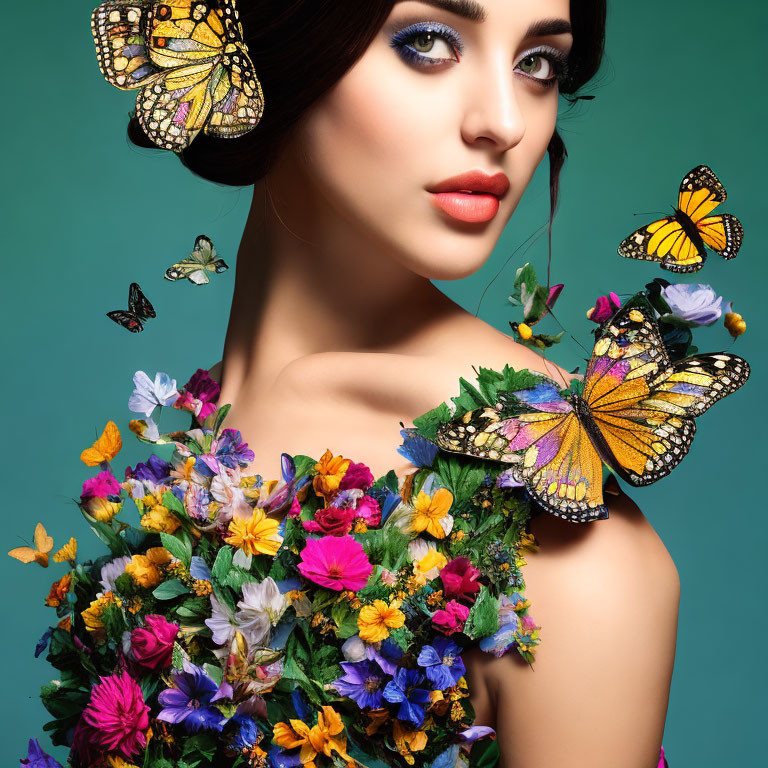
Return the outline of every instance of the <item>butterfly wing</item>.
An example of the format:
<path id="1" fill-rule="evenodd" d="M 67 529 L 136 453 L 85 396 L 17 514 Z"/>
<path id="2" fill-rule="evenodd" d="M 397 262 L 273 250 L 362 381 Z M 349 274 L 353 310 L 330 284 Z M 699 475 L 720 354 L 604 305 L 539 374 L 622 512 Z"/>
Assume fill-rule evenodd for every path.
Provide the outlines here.
<path id="1" fill-rule="evenodd" d="M 702 255 L 677 219 L 671 216 L 653 222 L 637 230 L 622 241 L 618 249 L 619 254 L 625 257 L 658 262 L 664 268 L 674 271 L 694 271 L 700 268 L 703 263 Z"/>
<path id="2" fill-rule="evenodd" d="M 37 523 L 34 535 L 35 548 L 42 553 L 47 554 L 52 550 L 54 542 L 52 537 L 48 535 L 45 528 L 42 523 Z"/>
<path id="3" fill-rule="evenodd" d="M 142 321 L 147 319 L 156 317 L 156 313 L 153 306 L 141 290 L 137 283 L 131 283 L 129 287 L 129 293 L 128 304 L 129 312 L 134 314 Z"/>
<path id="4" fill-rule="evenodd" d="M 688 452 L 696 429 L 694 419 L 718 400 L 742 386 L 749 376 L 749 366 L 741 357 L 724 353 L 696 355 L 670 364 L 656 321 L 654 311 L 646 299 L 636 299 L 623 306 L 606 325 L 595 346 L 585 378 L 583 396 L 588 408 L 591 422 L 597 430 L 596 445 L 606 463 L 610 464 L 623 479 L 635 486 L 647 485 L 669 474 Z"/>
<path id="5" fill-rule="evenodd" d="M 696 226 L 703 241 L 707 246 L 727 260 L 734 258 L 737 254 L 743 242 L 743 228 L 739 220 L 731 214 L 724 214 L 703 218 L 696 222 Z"/>
<path id="6" fill-rule="evenodd" d="M 143 331 L 143 325 L 135 313 L 123 310 L 115 310 L 106 313 L 109 318 L 120 325 L 127 330 L 133 333 L 138 333 Z"/>
<path id="7" fill-rule="evenodd" d="M 84 450 L 81 454 L 81 459 L 87 466 L 97 466 L 103 462 L 107 462 L 112 460 L 122 448 L 122 441 L 118 426 L 111 420 L 107 422 L 101 435 L 90 448 Z"/>
<path id="8" fill-rule="evenodd" d="M 48 567 L 49 563 L 49 554 L 53 547 L 53 539 L 47 533 L 42 523 L 38 523 L 36 527 L 34 537 L 35 547 L 20 547 L 9 550 L 8 555 L 25 563 L 37 562 L 43 567 Z"/>
<path id="9" fill-rule="evenodd" d="M 504 393 L 497 407 L 471 411 L 459 419 L 443 424 L 438 430 L 436 441 L 439 447 L 449 451 L 513 464 L 512 471 L 541 506 L 550 512 L 573 522 L 579 522 L 607 517 L 602 495 L 602 461 L 571 403 L 560 396 L 557 386 L 553 381 L 546 381 L 533 388 L 512 393 Z M 500 417 L 503 410 L 521 411 L 507 418 Z"/>

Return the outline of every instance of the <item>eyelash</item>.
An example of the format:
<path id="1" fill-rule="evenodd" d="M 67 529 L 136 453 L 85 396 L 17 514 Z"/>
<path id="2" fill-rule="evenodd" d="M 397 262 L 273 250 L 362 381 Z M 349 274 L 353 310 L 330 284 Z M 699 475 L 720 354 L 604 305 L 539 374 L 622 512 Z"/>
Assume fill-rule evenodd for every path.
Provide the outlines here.
<path id="1" fill-rule="evenodd" d="M 458 59 L 436 58 L 422 55 L 409 45 L 420 35 L 431 34 L 444 41 L 452 48 L 456 56 L 460 57 L 464 50 L 464 44 L 457 32 L 450 27 L 439 22 L 413 24 L 395 33 L 390 42 L 391 47 L 407 62 L 422 68 L 428 68 L 442 64 L 448 61 L 458 61 Z M 520 61 L 536 56 L 548 60 L 554 71 L 554 77 L 544 79 L 521 73 L 525 77 L 544 87 L 550 87 L 568 77 L 568 57 L 560 50 L 547 46 L 539 46 L 521 55 Z"/>

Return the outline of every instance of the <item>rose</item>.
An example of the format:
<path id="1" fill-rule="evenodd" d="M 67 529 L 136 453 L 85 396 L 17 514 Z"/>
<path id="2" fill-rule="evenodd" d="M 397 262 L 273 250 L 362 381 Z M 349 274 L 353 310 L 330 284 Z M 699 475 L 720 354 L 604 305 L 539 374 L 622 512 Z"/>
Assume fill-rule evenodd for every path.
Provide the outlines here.
<path id="1" fill-rule="evenodd" d="M 610 292 L 608 296 L 602 296 L 597 299 L 595 305 L 587 311 L 587 318 L 592 321 L 601 325 L 611 317 L 620 308 L 621 304 L 619 296 L 614 292 Z"/>
<path id="2" fill-rule="evenodd" d="M 479 570 L 473 566 L 467 557 L 459 557 L 450 561 L 440 572 L 440 577 L 443 583 L 445 597 L 453 597 L 474 602 L 474 596 L 480 589 L 480 585 L 477 580 L 480 575 Z"/>
<path id="3" fill-rule="evenodd" d="M 355 488 L 364 490 L 368 488 L 373 484 L 374 480 L 373 476 L 369 468 L 363 463 L 350 462 L 350 463 L 339 484 L 339 490 L 346 490 Z"/>
<path id="4" fill-rule="evenodd" d="M 135 628 L 131 633 L 131 648 L 134 659 L 140 665 L 154 671 L 163 669 L 171 664 L 174 642 L 180 626 L 168 622 L 163 616 L 152 614 L 146 616 L 144 620 L 144 626 Z"/>
<path id="5" fill-rule="evenodd" d="M 447 603 L 445 610 L 438 610 L 432 616 L 432 622 L 436 629 L 445 635 L 449 635 L 462 630 L 469 614 L 469 608 L 452 599 Z"/>
<path id="6" fill-rule="evenodd" d="M 722 300 L 709 285 L 679 283 L 666 286 L 661 291 L 661 296 L 670 309 L 670 315 L 665 315 L 663 319 L 678 321 L 685 325 L 693 327 L 711 325 L 719 319 L 722 313 Z"/>
<path id="7" fill-rule="evenodd" d="M 307 531 L 335 536 L 343 536 L 350 532 L 354 518 L 356 513 L 354 509 L 349 507 L 345 508 L 332 506 L 327 508 L 319 509 L 315 514 L 313 520 L 307 521 L 303 521 L 303 526 Z"/>

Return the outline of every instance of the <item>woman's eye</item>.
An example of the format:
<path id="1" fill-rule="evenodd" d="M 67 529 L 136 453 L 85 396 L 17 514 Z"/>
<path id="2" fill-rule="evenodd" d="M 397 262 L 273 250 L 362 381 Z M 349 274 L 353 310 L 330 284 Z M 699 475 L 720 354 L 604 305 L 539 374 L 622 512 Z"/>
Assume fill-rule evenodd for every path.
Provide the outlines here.
<path id="1" fill-rule="evenodd" d="M 431 66 L 449 61 L 458 61 L 463 48 L 461 41 L 456 32 L 446 25 L 438 23 L 412 25 L 396 33 L 392 38 L 390 44 L 405 61 L 420 66 Z"/>
<path id="2" fill-rule="evenodd" d="M 445 40 L 437 36 L 431 32 L 423 32 L 414 36 L 410 45 L 415 51 L 421 54 L 435 53 L 439 54 L 430 58 L 440 57 L 438 58 L 454 58 L 454 51 Z"/>
<path id="3" fill-rule="evenodd" d="M 541 54 L 532 54 L 523 58 L 518 65 L 522 72 L 529 76 L 542 80 L 548 80 L 553 79 L 554 69 L 552 62 Z"/>

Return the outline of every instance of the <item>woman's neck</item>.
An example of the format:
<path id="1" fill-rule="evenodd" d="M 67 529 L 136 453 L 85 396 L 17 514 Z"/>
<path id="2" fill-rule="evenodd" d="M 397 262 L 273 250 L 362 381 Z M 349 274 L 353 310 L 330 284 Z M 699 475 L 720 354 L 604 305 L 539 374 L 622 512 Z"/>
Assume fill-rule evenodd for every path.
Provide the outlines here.
<path id="1" fill-rule="evenodd" d="M 411 271 L 352 222 L 346 221 L 307 185 L 298 185 L 286 168 L 281 171 L 256 185 L 252 205 L 238 254 L 236 284 L 227 332 L 222 367 L 222 401 L 233 403 L 266 390 L 286 366 L 302 358 L 327 352 L 395 352 L 415 355 L 428 348 L 429 331 L 467 313 L 438 290 L 429 280 Z M 280 183 L 282 178 L 293 178 L 288 185 Z"/>

